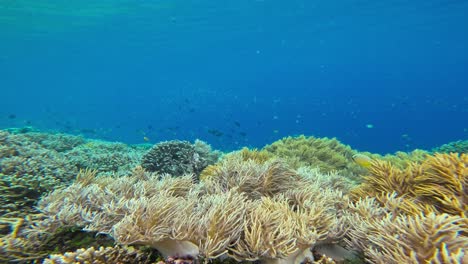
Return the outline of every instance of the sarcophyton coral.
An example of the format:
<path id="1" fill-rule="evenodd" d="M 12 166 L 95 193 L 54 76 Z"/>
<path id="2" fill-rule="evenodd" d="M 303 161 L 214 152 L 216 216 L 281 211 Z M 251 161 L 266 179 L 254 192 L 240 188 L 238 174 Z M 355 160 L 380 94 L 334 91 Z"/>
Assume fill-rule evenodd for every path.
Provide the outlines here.
<path id="1" fill-rule="evenodd" d="M 408 206 L 408 213 L 413 213 L 418 211 L 421 206 L 427 208 L 428 211 L 435 210 L 439 212 L 457 215 L 466 216 L 468 208 L 468 190 L 467 186 L 468 180 L 468 155 L 451 153 L 453 154 L 437 154 L 427 157 L 422 163 L 412 163 L 404 169 L 395 168 L 390 162 L 375 160 L 369 170 L 369 175 L 364 178 L 364 183 L 352 191 L 352 195 L 357 199 L 368 196 L 376 197 L 380 199 L 390 193 L 394 192 L 399 196 L 404 196 L 407 204 L 414 204 L 414 208 Z"/>
<path id="2" fill-rule="evenodd" d="M 428 263 L 459 264 L 468 262 L 466 253 L 468 242 L 466 232 L 468 225 L 467 219 L 463 217 L 437 213 L 421 213 L 407 216 L 404 211 L 399 208 L 403 199 L 390 195 L 384 207 L 374 198 L 368 198 L 362 199 L 350 206 L 346 213 L 351 227 L 348 233 L 347 243 L 352 248 L 356 248 L 362 251 L 369 262 L 379 264 L 392 264 L 407 263 L 411 264 Z"/>
<path id="3" fill-rule="evenodd" d="M 361 152 L 361 154 L 365 155 L 373 159 L 390 162 L 394 167 L 401 169 L 405 169 L 410 165 L 416 163 L 420 163 L 424 161 L 431 153 L 424 150 L 417 149 L 410 152 L 406 152 L 398 151 L 393 154 L 389 154 L 383 155 L 366 152 Z"/>
<path id="4" fill-rule="evenodd" d="M 310 137 L 306 137 L 302 135 L 297 137 L 288 137 L 284 138 L 264 147 L 263 150 L 271 153 L 275 156 L 285 160 L 291 167 L 296 169 L 303 166 L 318 167 L 322 172 L 343 171 L 343 175 L 352 178 L 357 179 L 359 175 L 365 172 L 365 170 L 353 162 L 352 157 L 357 152 L 352 150 L 350 147 L 341 143 L 336 139 Z"/>
<path id="5" fill-rule="evenodd" d="M 190 173 L 198 176 L 205 167 L 216 162 L 220 156 L 220 152 L 216 151 L 212 151 L 210 146 L 204 142 L 197 139 L 193 145 L 187 141 L 182 141 L 174 140 L 159 143 L 153 146 L 142 158 L 141 166 L 146 170 L 152 172 L 157 172 L 161 174 L 169 174 L 173 176 L 179 176 Z"/>
<path id="6" fill-rule="evenodd" d="M 362 185 L 352 190 L 351 194 L 355 201 L 350 206 L 346 213 L 349 217 L 350 229 L 348 242 L 351 247 L 361 249 L 370 263 L 467 263 L 466 251 L 468 243 L 467 228 L 468 221 L 466 217 L 467 207 L 468 155 L 452 153 L 428 156 L 421 162 L 410 162 L 402 170 L 388 161 L 374 160 L 369 169 L 369 175 L 365 177 Z"/>
<path id="7" fill-rule="evenodd" d="M 259 164 L 251 160 L 243 161 L 241 156 L 236 159 L 228 159 L 220 166 L 219 175 L 197 184 L 193 183 L 190 175 L 175 178 L 147 172 L 138 167 L 131 176 L 117 177 L 94 177 L 95 173 L 91 171 L 83 171 L 75 183 L 63 190 L 58 190 L 43 198 L 39 206 L 44 214 L 49 216 L 47 225 L 38 225 L 37 233 L 42 233 L 40 226 L 64 226 L 77 225 L 89 231 L 109 234 L 118 242 L 125 245 L 144 245 L 154 247 L 165 256 L 201 256 L 208 260 L 226 256 L 241 260 L 251 260 L 258 259 L 264 262 L 273 262 L 298 263 L 306 256 L 312 258 L 309 248 L 319 244 L 330 243 L 339 239 L 346 233 L 346 223 L 340 212 L 346 208 L 347 200 L 340 191 L 333 190 L 307 177 L 303 177 L 291 170 L 283 163 L 275 159 Z"/>

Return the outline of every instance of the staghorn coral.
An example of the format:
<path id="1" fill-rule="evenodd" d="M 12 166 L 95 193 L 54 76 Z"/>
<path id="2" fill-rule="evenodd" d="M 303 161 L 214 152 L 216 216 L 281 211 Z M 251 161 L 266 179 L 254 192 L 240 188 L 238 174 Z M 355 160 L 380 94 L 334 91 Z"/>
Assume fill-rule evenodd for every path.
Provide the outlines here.
<path id="1" fill-rule="evenodd" d="M 169 174 L 173 176 L 180 176 L 186 174 L 193 174 L 198 176 L 203 169 L 209 165 L 214 163 L 218 160 L 220 153 L 216 151 L 212 151 L 210 146 L 202 141 L 198 140 L 193 144 L 187 141 L 182 141 L 174 140 L 159 143 L 153 146 L 142 158 L 141 166 L 146 170 L 152 172 L 157 172 L 161 174 Z"/>
<path id="2" fill-rule="evenodd" d="M 297 137 L 288 137 L 284 138 L 264 147 L 263 150 L 283 159 L 294 169 L 305 166 L 318 167 L 321 171 L 325 173 L 333 171 L 343 171 L 343 175 L 355 180 L 359 180 L 359 175 L 364 173 L 365 169 L 354 163 L 351 157 L 357 153 L 348 146 L 344 145 L 334 138 L 331 139 L 327 138 L 306 137 L 302 135 Z"/>
<path id="3" fill-rule="evenodd" d="M 465 217 L 468 209 L 467 201 L 468 193 L 467 185 L 468 179 L 468 155 L 464 154 L 453 154 L 437 154 L 427 157 L 422 163 L 412 163 L 405 169 L 400 169 L 385 161 L 375 160 L 369 170 L 369 175 L 365 177 L 363 184 L 353 190 L 350 194 L 356 199 L 367 196 L 380 197 L 384 197 L 388 194 L 394 192 L 406 199 L 405 203 L 408 209 L 406 213 L 413 214 L 419 210 L 418 208 L 426 208 L 426 212 L 437 210 L 437 211 Z"/>

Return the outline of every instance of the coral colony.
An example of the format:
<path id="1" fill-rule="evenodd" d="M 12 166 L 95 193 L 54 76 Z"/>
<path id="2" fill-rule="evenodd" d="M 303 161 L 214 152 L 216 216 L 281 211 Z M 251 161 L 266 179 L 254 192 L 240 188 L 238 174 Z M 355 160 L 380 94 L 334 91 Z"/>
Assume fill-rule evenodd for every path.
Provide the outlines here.
<path id="1" fill-rule="evenodd" d="M 467 263 L 468 231 L 467 208 L 468 158 L 465 141 L 448 144 L 432 151 L 415 150 L 409 153 L 400 152 L 386 156 L 356 151 L 335 139 L 299 136 L 285 138 L 257 150 L 245 148 L 229 153 L 212 150 L 206 142 L 171 141 L 136 146 L 92 140 L 68 135 L 31 132 L 0 131 L 0 210 L 2 214 L 0 221 L 0 263 L 175 263 L 221 262 L 300 263 Z"/>

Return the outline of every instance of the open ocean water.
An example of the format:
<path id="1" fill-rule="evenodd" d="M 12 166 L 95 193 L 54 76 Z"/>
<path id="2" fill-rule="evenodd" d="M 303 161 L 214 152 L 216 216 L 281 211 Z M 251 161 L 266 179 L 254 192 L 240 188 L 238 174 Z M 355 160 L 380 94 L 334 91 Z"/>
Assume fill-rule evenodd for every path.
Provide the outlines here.
<path id="1" fill-rule="evenodd" d="M 84 263 L 99 264 L 248 264 L 418 264 L 423 263 L 468 264 L 468 0 L 384 0 L 43 0 L 0 0 L 0 263 L 30 264 Z"/>
<path id="2" fill-rule="evenodd" d="M 231 150 L 244 146 L 261 147 L 285 136 L 304 134 L 325 137 L 335 137 L 356 149 L 381 153 L 419 148 L 428 149 L 453 141 L 468 139 L 468 1 L 433 0 L 391 1 L 347 0 L 227 0 L 223 1 L 157 0 L 70 0 L 1 0 L 0 8 L 0 128 L 29 127 L 46 131 L 50 130 L 127 143 L 154 143 L 169 139 L 205 140 L 218 149 Z"/>

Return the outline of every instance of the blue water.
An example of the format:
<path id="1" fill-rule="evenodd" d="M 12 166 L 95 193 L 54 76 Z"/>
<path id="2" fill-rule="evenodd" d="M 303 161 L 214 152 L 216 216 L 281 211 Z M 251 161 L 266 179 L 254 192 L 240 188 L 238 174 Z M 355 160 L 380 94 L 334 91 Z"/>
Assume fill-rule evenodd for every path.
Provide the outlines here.
<path id="1" fill-rule="evenodd" d="M 2 0 L 0 4 L 0 128 L 27 126 L 131 143 L 142 143 L 145 136 L 154 142 L 171 139 L 203 139 L 217 148 L 234 149 L 244 146 L 260 147 L 284 136 L 300 134 L 335 137 L 356 149 L 382 153 L 419 148 L 429 148 L 468 137 L 468 1 L 430 0 L 397 1 L 339 0 L 234 0 L 215 1 L 201 0 L 142 1 L 130 0 L 78 0 L 70 1 Z"/>

